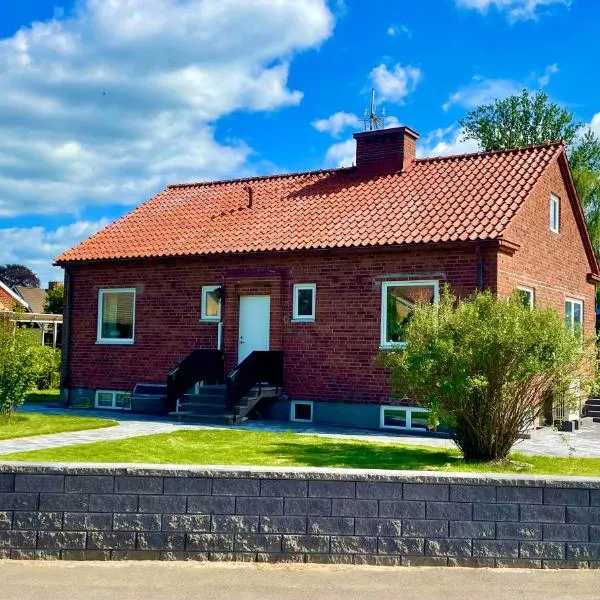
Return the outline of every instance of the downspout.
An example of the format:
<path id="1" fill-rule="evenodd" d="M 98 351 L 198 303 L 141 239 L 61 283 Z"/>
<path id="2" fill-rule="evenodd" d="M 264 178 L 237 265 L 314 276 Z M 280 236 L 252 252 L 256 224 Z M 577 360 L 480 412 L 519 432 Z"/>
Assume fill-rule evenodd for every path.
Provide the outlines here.
<path id="1" fill-rule="evenodd" d="M 69 407 L 71 406 L 70 397 L 71 375 L 71 320 L 73 291 L 72 275 L 67 267 L 64 267 L 65 273 L 65 285 L 66 301 L 64 307 L 61 356 L 62 354 L 61 367 L 61 388 L 63 396 L 63 402 Z"/>
<path id="2" fill-rule="evenodd" d="M 223 324 L 221 320 L 218 322 L 217 331 L 217 350 L 222 350 L 222 338 Z"/>

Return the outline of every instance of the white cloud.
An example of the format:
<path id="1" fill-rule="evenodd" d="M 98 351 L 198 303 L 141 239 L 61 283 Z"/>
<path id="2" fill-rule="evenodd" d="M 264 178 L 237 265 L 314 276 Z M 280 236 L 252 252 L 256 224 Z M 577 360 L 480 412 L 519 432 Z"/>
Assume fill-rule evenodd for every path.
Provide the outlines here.
<path id="1" fill-rule="evenodd" d="M 600 137 L 600 112 L 597 112 L 592 118 L 589 124 L 588 123 L 586 129 L 590 129 L 596 136 Z"/>
<path id="2" fill-rule="evenodd" d="M 493 103 L 497 99 L 502 99 L 508 96 L 518 93 L 524 87 L 517 82 L 503 79 L 493 79 L 477 76 L 467 85 L 462 87 L 451 95 L 447 101 L 442 107 L 444 111 L 449 110 L 452 106 L 457 105 L 471 109 L 483 104 Z"/>
<path id="3" fill-rule="evenodd" d="M 328 133 L 337 138 L 342 132 L 348 128 L 357 128 L 360 126 L 361 122 L 357 115 L 341 111 L 333 114 L 326 118 L 313 121 L 312 125 L 318 132 Z"/>
<path id="4" fill-rule="evenodd" d="M 71 247 L 108 224 L 109 219 L 102 219 L 97 221 L 80 221 L 52 230 L 48 230 L 41 226 L 25 228 L 19 227 L 0 229 L 0 264 L 24 264 L 33 270 L 38 276 L 44 286 L 51 280 L 62 280 L 63 276 L 62 269 L 51 266 L 54 259 L 65 250 Z"/>
<path id="5" fill-rule="evenodd" d="M 451 126 L 446 128 L 440 128 L 432 131 L 420 141 L 417 146 L 417 153 L 419 157 L 423 157 L 446 156 L 458 154 L 464 154 L 481 151 L 481 149 L 476 141 L 472 140 L 464 140 L 464 130 L 455 126 Z"/>
<path id="6" fill-rule="evenodd" d="M 485 14 L 492 7 L 507 16 L 508 20 L 512 23 L 523 20 L 536 20 L 543 13 L 548 12 L 549 8 L 555 5 L 569 7 L 572 0 L 456 0 L 456 5 L 462 8 L 473 9 Z"/>
<path id="7" fill-rule="evenodd" d="M 408 38 L 412 38 L 412 31 L 407 25 L 403 24 L 397 25 L 392 23 L 387 30 L 387 34 L 392 37 L 395 37 L 401 34 L 406 36 Z"/>
<path id="8" fill-rule="evenodd" d="M 405 67 L 398 63 L 389 70 L 386 65 L 382 64 L 372 70 L 370 74 L 371 81 L 378 94 L 378 99 L 381 101 L 388 100 L 393 102 L 402 103 L 405 98 L 409 93 L 413 92 L 422 78 L 421 70 L 417 67 L 409 65 Z"/>
<path id="9" fill-rule="evenodd" d="M 547 86 L 550 80 L 551 76 L 558 73 L 559 69 L 558 64 L 554 63 L 546 67 L 543 75 L 538 78 L 538 84 L 541 88 Z"/>
<path id="10" fill-rule="evenodd" d="M 334 18 L 325 0 L 139 0 L 81 0 L 71 17 L 57 11 L 51 21 L 31 24 L 0 43 L 0 217 L 30 213 L 80 213 L 88 205 L 135 204 L 168 182 L 220 177 L 249 172 L 252 151 L 242 140 L 214 138 L 219 118 L 237 111 L 270 111 L 300 103 L 302 92 L 288 88 L 288 71 L 294 54 L 320 45 L 332 32 Z"/>
<path id="11" fill-rule="evenodd" d="M 327 166 L 344 167 L 350 167 L 355 163 L 356 149 L 356 143 L 354 139 L 350 139 L 343 142 L 336 143 L 328 148 L 325 161 Z"/>

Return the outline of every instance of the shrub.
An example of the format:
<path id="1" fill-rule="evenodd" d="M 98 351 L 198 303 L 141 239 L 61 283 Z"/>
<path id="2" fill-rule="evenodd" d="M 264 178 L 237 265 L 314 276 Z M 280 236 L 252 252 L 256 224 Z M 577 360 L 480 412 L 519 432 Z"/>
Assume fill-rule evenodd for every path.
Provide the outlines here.
<path id="1" fill-rule="evenodd" d="M 39 343 L 32 346 L 31 350 L 33 355 L 35 372 L 34 385 L 39 389 L 57 389 L 60 384 L 60 376 L 61 354 L 59 351 L 47 346 L 43 346 Z"/>
<path id="2" fill-rule="evenodd" d="M 383 353 L 380 361 L 391 369 L 391 381 L 395 393 L 427 406 L 444 422 L 453 426 L 455 441 L 467 460 L 488 460 L 505 458 L 520 435 L 543 410 L 543 398 L 549 394 L 564 398 L 575 380 L 584 389 L 594 371 L 595 358 L 593 348 L 580 334 L 567 331 L 559 314 L 553 310 L 530 310 L 516 297 L 509 300 L 498 300 L 489 292 L 478 293 L 466 300 L 457 301 L 446 288 L 438 305 L 423 304 L 416 307 L 406 327 L 406 348 Z"/>

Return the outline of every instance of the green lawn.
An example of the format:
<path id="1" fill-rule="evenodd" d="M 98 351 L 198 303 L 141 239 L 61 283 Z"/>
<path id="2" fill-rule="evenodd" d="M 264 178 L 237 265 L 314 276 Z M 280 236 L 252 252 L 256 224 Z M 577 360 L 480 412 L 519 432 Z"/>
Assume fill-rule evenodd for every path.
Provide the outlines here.
<path id="1" fill-rule="evenodd" d="M 199 431 L 185 431 L 52 449 L 7 455 L 3 459 L 33 461 L 115 462 L 230 465 L 293 466 L 461 471 L 492 472 L 513 472 L 570 475 L 600 475 L 600 459 L 534 457 L 514 454 L 511 459 L 519 464 L 497 465 L 464 462 L 457 451 L 418 446 L 384 443 L 362 442 L 288 433 L 259 432 L 228 430 Z"/>
<path id="2" fill-rule="evenodd" d="M 26 399 L 26 403 L 47 403 L 58 402 L 60 399 L 60 390 L 33 390 L 27 395 Z"/>
<path id="3" fill-rule="evenodd" d="M 113 426 L 119 424 L 112 420 L 86 417 L 55 415 L 50 415 L 31 413 L 26 414 L 17 412 L 7 421 L 0 420 L 0 440 L 2 440 L 46 434 L 95 429 Z"/>

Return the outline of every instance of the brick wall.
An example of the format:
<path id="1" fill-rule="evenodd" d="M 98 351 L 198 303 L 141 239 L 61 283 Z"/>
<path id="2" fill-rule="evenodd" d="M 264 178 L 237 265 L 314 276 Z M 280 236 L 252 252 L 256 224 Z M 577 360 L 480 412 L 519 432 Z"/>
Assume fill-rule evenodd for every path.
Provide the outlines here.
<path id="1" fill-rule="evenodd" d="M 14 310 L 18 303 L 15 300 L 12 296 L 1 287 L 0 288 L 0 311 L 10 311 Z"/>
<path id="2" fill-rule="evenodd" d="M 528 201 L 524 204 L 504 235 L 508 240 L 520 244 L 521 248 L 512 256 L 498 255 L 498 290 L 500 295 L 507 296 L 513 292 L 516 286 L 523 285 L 534 289 L 536 306 L 551 306 L 563 315 L 565 310 L 565 296 L 581 299 L 584 303 L 584 329 L 589 336 L 595 333 L 595 286 L 587 281 L 587 275 L 592 269 L 587 258 L 581 236 L 558 163 L 554 161 L 536 185 Z M 552 192 L 560 198 L 560 225 L 558 234 L 549 230 L 549 203 Z"/>
<path id="3" fill-rule="evenodd" d="M 291 397 L 348 402 L 383 402 L 389 397 L 387 374 L 372 365 L 380 346 L 381 281 L 396 279 L 438 279 L 449 284 L 460 295 L 471 294 L 477 284 L 477 258 L 474 246 L 460 249 L 380 250 L 341 250 L 337 251 L 132 261 L 71 267 L 73 285 L 71 383 L 73 387 L 128 390 L 138 381 L 164 381 L 167 372 L 194 348 L 216 348 L 217 324 L 199 321 L 202 285 L 225 284 L 226 298 L 223 310 L 224 336 L 227 370 L 237 365 L 237 337 L 239 297 L 245 294 L 269 294 L 271 298 L 271 350 L 285 350 L 285 390 Z M 137 291 L 135 343 L 129 346 L 96 345 L 98 290 L 104 287 L 135 287 Z M 317 283 L 316 322 L 291 323 L 293 283 Z M 486 286 L 495 284 L 495 259 L 491 251 L 483 250 L 486 266 Z"/>
<path id="4" fill-rule="evenodd" d="M 6 465 L 0 467 L 0 558 L 88 560 L 156 559 L 167 560 L 219 560 L 315 562 L 387 565 L 426 565 L 571 568 L 600 567 L 600 479 L 564 478 L 555 480 L 533 476 L 396 474 L 386 471 L 226 469 L 73 467 Z"/>

